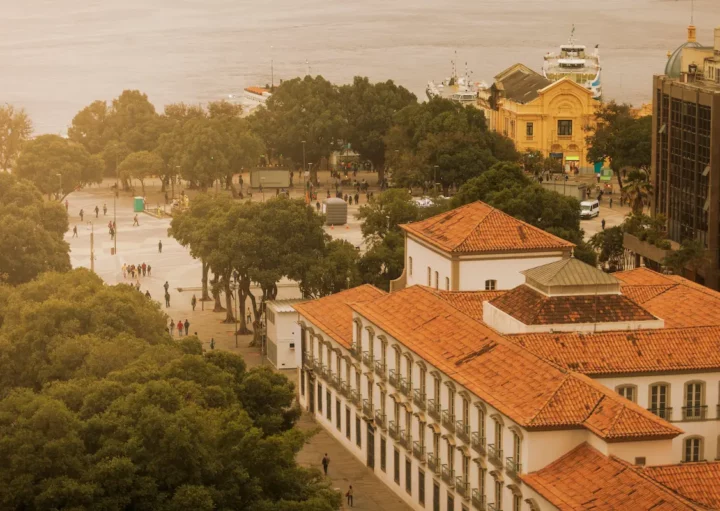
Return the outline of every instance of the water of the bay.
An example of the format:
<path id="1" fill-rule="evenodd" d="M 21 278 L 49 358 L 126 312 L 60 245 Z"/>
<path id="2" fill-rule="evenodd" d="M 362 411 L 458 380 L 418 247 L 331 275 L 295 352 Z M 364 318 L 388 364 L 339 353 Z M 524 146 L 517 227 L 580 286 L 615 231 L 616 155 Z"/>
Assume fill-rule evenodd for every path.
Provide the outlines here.
<path id="1" fill-rule="evenodd" d="M 490 82 L 495 74 L 518 61 L 540 71 L 543 55 L 568 40 L 572 24 L 576 25 L 576 39 L 591 48 L 600 43 L 605 97 L 640 104 L 651 100 L 651 74 L 662 72 L 667 52 L 685 40 L 691 0 L 255 0 L 0 0 L 0 102 L 25 107 L 33 118 L 37 132 L 64 133 L 76 111 L 96 99 L 111 99 L 127 88 L 141 89 L 159 107 L 170 102 L 208 102 L 242 90 L 246 86 L 270 82 L 270 60 L 274 60 L 275 80 L 306 74 L 306 59 L 312 72 L 338 82 L 350 81 L 354 75 L 366 75 L 375 80 L 393 79 L 423 98 L 427 80 L 447 77 L 456 50 L 461 73 L 466 62 L 474 80 Z M 720 0 L 695 0 L 695 21 L 700 42 L 712 46 L 712 27 L 720 24 Z"/>

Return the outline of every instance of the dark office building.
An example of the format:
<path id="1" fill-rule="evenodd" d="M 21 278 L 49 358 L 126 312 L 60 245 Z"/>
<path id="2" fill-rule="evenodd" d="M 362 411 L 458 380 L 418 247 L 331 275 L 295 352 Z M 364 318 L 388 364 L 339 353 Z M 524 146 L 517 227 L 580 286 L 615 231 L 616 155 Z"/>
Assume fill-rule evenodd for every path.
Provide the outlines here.
<path id="1" fill-rule="evenodd" d="M 652 214 L 665 214 L 668 220 L 668 238 L 679 243 L 687 239 L 695 239 L 703 241 L 709 252 L 711 263 L 698 277 L 698 281 L 718 290 L 718 270 L 720 262 L 720 80 L 715 80 L 715 69 L 712 65 L 713 77 L 703 75 L 711 68 L 706 61 L 698 66 L 693 64 L 676 79 L 663 75 L 654 77 L 652 167 L 653 198 L 652 203 Z"/>

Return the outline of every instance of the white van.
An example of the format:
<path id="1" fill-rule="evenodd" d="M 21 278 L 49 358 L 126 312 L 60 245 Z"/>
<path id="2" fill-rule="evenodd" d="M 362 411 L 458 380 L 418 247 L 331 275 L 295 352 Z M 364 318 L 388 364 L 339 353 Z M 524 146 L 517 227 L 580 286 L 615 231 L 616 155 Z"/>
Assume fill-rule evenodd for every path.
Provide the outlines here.
<path id="1" fill-rule="evenodd" d="M 580 204 L 580 215 L 581 219 L 592 218 L 599 215 L 599 204 L 598 200 L 589 200 L 587 201 L 582 201 Z"/>

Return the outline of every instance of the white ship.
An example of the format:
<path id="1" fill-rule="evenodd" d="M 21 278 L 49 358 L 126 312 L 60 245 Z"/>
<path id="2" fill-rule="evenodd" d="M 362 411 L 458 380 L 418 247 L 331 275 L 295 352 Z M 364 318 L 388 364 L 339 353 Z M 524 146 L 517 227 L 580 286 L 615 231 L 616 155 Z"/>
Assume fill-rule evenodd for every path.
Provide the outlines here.
<path id="1" fill-rule="evenodd" d="M 467 71 L 467 63 L 466 66 L 465 76 L 458 76 L 454 60 L 452 62 L 452 73 L 450 77 L 438 83 L 433 81 L 428 82 L 426 89 L 426 94 L 429 99 L 437 97 L 448 99 L 464 104 L 471 104 L 477 101 L 479 91 L 488 87 L 484 82 L 473 82 L 471 78 L 471 73 Z"/>
<path id="2" fill-rule="evenodd" d="M 242 95 L 228 95 L 228 101 L 242 105 L 244 114 L 248 114 L 260 105 L 264 105 L 266 102 L 272 95 L 271 89 L 267 87 L 263 87 L 251 86 L 244 89 Z"/>
<path id="3" fill-rule="evenodd" d="M 595 98 L 600 99 L 602 95 L 601 82 L 601 69 L 599 57 L 599 45 L 596 45 L 593 54 L 586 53 L 586 47 L 575 43 L 574 38 L 575 27 L 573 26 L 569 42 L 561 46 L 559 53 L 548 53 L 544 56 L 543 75 L 550 80 L 555 81 L 568 77 L 592 91 Z"/>

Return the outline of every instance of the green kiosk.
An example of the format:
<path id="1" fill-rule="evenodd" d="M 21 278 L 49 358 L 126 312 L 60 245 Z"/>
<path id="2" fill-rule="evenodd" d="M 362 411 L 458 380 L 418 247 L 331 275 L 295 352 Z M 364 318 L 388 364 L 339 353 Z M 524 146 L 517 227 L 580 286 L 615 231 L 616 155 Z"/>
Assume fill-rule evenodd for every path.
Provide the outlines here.
<path id="1" fill-rule="evenodd" d="M 134 197 L 134 212 L 138 213 L 139 212 L 143 212 L 145 208 L 144 202 L 144 198 L 139 196 L 138 197 Z"/>

